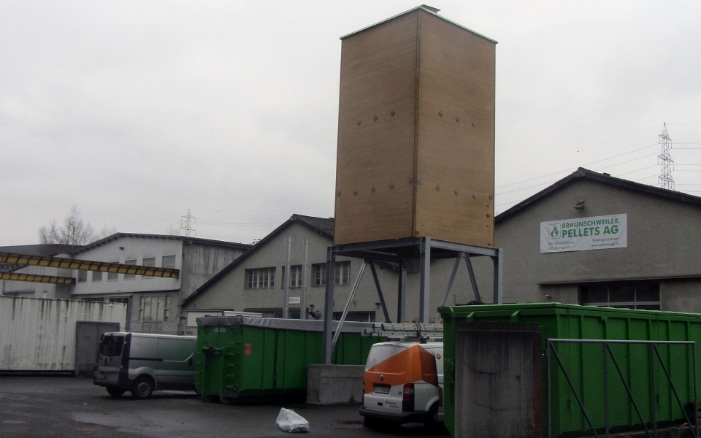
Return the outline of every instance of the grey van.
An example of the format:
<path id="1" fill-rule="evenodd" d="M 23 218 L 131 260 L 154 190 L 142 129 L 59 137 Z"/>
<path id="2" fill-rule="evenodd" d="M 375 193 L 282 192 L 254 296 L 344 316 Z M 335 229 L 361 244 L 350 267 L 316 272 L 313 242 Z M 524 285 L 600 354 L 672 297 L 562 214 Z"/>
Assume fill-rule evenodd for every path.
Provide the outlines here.
<path id="1" fill-rule="evenodd" d="M 128 390 L 134 398 L 143 399 L 150 398 L 154 390 L 195 390 L 195 376 L 194 355 L 197 337 L 123 332 L 109 332 L 102 335 L 99 346 L 99 351 L 93 381 L 95 385 L 104 386 L 110 395 L 118 397 Z"/>

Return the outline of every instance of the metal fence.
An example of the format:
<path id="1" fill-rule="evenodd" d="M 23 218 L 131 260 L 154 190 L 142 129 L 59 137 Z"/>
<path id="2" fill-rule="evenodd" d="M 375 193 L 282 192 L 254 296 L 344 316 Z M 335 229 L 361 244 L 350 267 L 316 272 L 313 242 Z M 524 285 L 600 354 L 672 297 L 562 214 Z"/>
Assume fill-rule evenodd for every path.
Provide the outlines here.
<path id="1" fill-rule="evenodd" d="M 659 428 L 682 424 L 688 428 L 689 436 L 697 437 L 695 410 L 693 416 L 685 409 L 691 402 L 695 408 L 697 399 L 695 343 L 691 341 L 645 341 L 566 339 L 548 339 L 546 354 L 547 378 L 547 423 L 548 437 L 585 435 L 606 436 L 619 431 L 644 430 L 649 437 L 658 436 Z"/>

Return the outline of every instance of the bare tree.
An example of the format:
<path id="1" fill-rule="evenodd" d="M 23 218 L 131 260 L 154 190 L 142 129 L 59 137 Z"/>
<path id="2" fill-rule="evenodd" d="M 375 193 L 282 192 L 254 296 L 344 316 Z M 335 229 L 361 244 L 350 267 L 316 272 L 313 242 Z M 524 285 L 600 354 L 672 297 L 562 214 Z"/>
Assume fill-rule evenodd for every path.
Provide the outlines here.
<path id="1" fill-rule="evenodd" d="M 40 244 L 56 244 L 79 245 L 84 245 L 93 241 L 97 237 L 90 224 L 84 222 L 78 209 L 77 205 L 73 205 L 69 213 L 64 219 L 62 227 L 57 225 L 54 219 L 49 226 L 44 226 L 39 229 Z"/>

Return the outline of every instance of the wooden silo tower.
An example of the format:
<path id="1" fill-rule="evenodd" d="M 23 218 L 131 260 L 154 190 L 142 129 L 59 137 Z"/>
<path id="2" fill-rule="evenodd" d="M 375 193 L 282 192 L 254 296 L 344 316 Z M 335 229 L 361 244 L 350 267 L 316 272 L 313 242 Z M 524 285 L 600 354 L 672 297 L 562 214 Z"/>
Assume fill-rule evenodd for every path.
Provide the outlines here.
<path id="1" fill-rule="evenodd" d="M 341 70 L 335 212 L 335 245 L 406 238 L 423 237 L 484 247 L 493 247 L 494 241 L 495 53 L 496 42 L 439 16 L 436 9 L 421 6 L 342 38 Z"/>

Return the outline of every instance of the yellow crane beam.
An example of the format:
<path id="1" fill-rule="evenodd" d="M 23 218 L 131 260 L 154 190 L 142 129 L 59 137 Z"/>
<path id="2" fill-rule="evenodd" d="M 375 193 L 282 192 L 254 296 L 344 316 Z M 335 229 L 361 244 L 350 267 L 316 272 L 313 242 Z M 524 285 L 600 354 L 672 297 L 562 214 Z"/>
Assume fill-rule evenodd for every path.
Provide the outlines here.
<path id="1" fill-rule="evenodd" d="M 0 264 L 6 264 L 24 266 L 35 266 L 50 267 L 64 269 L 72 269 L 113 273 L 118 273 L 130 275 L 140 275 L 152 277 L 172 278 L 176 279 L 179 278 L 180 269 L 162 268 L 134 265 L 94 261 L 63 258 L 57 257 L 47 257 L 32 255 L 26 255 L 0 252 Z"/>
<path id="2" fill-rule="evenodd" d="M 19 281 L 56 284 L 63 285 L 73 285 L 77 281 L 72 277 L 63 277 L 29 274 L 10 272 L 0 272 L 0 280 Z"/>

